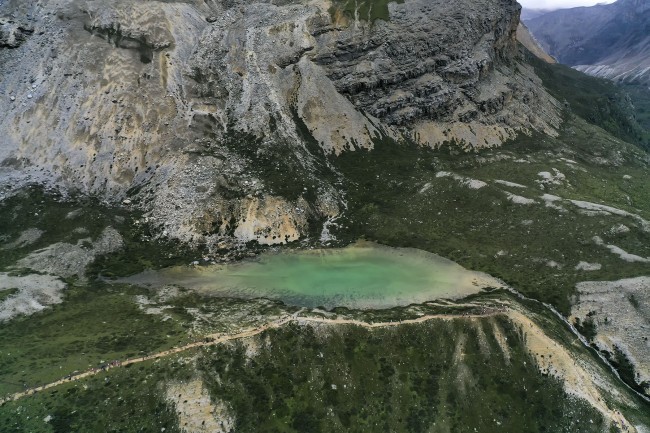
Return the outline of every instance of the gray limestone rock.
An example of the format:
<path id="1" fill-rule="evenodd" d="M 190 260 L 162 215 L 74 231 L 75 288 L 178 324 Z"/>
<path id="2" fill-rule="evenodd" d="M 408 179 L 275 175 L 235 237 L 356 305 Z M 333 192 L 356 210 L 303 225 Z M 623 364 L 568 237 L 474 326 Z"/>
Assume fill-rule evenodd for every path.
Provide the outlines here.
<path id="1" fill-rule="evenodd" d="M 0 48 L 16 48 L 26 41 L 26 40 L 34 31 L 33 27 L 27 24 L 5 17 L 0 17 Z"/>
<path id="2" fill-rule="evenodd" d="M 388 20 L 367 21 L 328 2 L 202 1 L 68 0 L 40 3 L 6 0 L 2 14 L 28 18 L 35 31 L 14 49 L 0 49 L 0 94 L 16 97 L 0 116 L 0 177 L 15 186 L 36 181 L 64 190 L 96 195 L 118 204 L 130 199 L 130 206 L 144 210 L 155 233 L 189 242 L 256 241 L 272 245 L 306 237 L 311 227 L 337 215 L 345 202 L 335 185 L 337 175 L 327 158 L 360 148 L 371 149 L 378 138 L 409 139 L 431 147 L 452 143 L 467 150 L 498 145 L 520 132 L 536 130 L 553 135 L 560 122 L 559 104 L 543 90 L 540 80 L 519 57 L 515 36 L 521 7 L 513 0 L 411 0 L 388 4 Z"/>

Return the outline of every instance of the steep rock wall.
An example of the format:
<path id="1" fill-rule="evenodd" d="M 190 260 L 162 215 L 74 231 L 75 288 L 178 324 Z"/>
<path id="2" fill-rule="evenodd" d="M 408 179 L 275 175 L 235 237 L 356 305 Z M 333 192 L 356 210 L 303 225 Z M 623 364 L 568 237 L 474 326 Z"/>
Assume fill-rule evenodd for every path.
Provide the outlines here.
<path id="1" fill-rule="evenodd" d="M 344 204 L 343 194 L 335 187 L 338 176 L 326 156 L 373 146 L 373 141 L 382 136 L 413 140 L 431 147 L 453 142 L 468 150 L 500 144 L 520 131 L 540 130 L 553 135 L 560 122 L 558 104 L 543 89 L 532 69 L 519 61 L 515 39 L 520 7 L 514 0 L 447 1 L 415 0 L 388 4 L 389 20 L 366 20 L 327 1 L 296 2 L 130 1 L 59 0 L 45 4 L 9 0 L 0 7 L 0 96 L 4 109 L 0 115 L 0 178 L 7 192 L 27 182 L 41 182 L 64 190 L 99 196 L 109 202 L 127 200 L 147 212 L 147 220 L 159 234 L 187 241 L 215 243 L 225 239 L 273 244 L 300 239 L 324 219 L 335 216 Z"/>

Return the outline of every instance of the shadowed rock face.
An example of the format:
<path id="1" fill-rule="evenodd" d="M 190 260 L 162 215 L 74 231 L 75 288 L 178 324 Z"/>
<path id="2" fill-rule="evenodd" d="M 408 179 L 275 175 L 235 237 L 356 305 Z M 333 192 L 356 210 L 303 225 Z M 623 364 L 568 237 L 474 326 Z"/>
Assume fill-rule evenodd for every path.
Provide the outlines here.
<path id="1" fill-rule="evenodd" d="M 620 0 L 612 4 L 560 10 L 527 20 L 526 24 L 548 53 L 556 57 L 559 61 L 589 74 L 616 80 L 641 83 L 650 83 L 650 3 L 644 0 Z"/>
<path id="2" fill-rule="evenodd" d="M 0 48 L 18 48 L 27 38 L 27 37 L 33 33 L 33 28 L 28 25 L 9 18 L 0 18 Z"/>
<path id="3" fill-rule="evenodd" d="M 101 1 L 61 0 L 39 5 L 11 0 L 0 6 L 0 55 L 0 96 L 6 109 L 0 116 L 0 179 L 12 189 L 32 180 L 118 202 L 128 197 L 149 215 L 147 220 L 159 234 L 184 240 L 216 243 L 225 239 L 272 244 L 297 240 L 322 221 L 339 213 L 344 198 L 333 184 L 338 175 L 325 156 L 372 146 L 380 136 L 411 139 L 430 147 L 453 141 L 467 150 L 500 144 L 518 131 L 540 130 L 553 135 L 560 121 L 556 102 L 546 94 L 531 69 L 519 61 L 515 37 L 520 8 L 514 0 L 412 0 L 388 5 L 390 20 L 363 21 L 326 1 L 267 3 L 196 1 Z"/>

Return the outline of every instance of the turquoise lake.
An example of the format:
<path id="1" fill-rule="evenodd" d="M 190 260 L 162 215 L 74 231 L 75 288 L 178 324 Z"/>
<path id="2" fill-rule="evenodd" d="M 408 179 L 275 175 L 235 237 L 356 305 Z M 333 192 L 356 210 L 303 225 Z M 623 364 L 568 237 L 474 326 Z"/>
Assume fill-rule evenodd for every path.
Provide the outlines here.
<path id="1" fill-rule="evenodd" d="M 286 303 L 300 306 L 332 308 L 338 306 L 354 308 L 382 308 L 419 303 L 442 298 L 453 299 L 476 293 L 487 287 L 501 287 L 502 283 L 486 274 L 470 271 L 451 261 L 421 250 L 392 248 L 365 242 L 340 249 L 322 249 L 265 253 L 251 260 L 225 265 L 173 267 L 157 271 L 148 271 L 121 280 L 133 284 L 159 287 L 173 285 L 197 291 L 204 294 L 250 298 L 261 297 L 281 300 Z"/>

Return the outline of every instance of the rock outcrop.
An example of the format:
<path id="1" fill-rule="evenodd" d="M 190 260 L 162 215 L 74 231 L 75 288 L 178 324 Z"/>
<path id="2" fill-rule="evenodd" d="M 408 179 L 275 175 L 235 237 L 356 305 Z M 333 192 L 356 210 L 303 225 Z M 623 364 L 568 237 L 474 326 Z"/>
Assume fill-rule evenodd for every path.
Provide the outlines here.
<path id="1" fill-rule="evenodd" d="M 388 4 L 387 19 L 362 18 L 358 10 L 347 11 L 348 4 L 320 0 L 280 2 L 201 1 L 65 0 L 37 4 L 9 0 L 0 7 L 0 16 L 24 17 L 25 25 L 3 18 L 0 25 L 0 95 L 4 109 L 0 115 L 0 178 L 10 190 L 28 182 L 42 182 L 60 189 L 95 195 L 109 202 L 128 200 L 145 212 L 156 233 L 189 242 L 216 243 L 224 239 L 276 244 L 303 238 L 317 225 L 339 213 L 345 199 L 336 186 L 340 176 L 329 161 L 341 152 L 372 148 L 380 137 L 414 140 L 429 147 L 455 143 L 467 150 L 498 145 L 519 132 L 542 131 L 553 135 L 560 122 L 558 103 L 546 93 L 531 68 L 520 61 L 515 36 L 521 7 L 513 0 L 412 0 Z"/>
<path id="2" fill-rule="evenodd" d="M 650 277 L 639 277 L 614 281 L 594 281 L 582 282 L 577 285 L 579 300 L 572 308 L 571 317 L 572 321 L 591 333 L 592 344 L 616 363 L 620 365 L 628 364 L 627 379 L 635 383 L 638 390 L 650 396 L 650 346 L 648 342 L 648 306 L 650 302 Z"/>
<path id="3" fill-rule="evenodd" d="M 12 19 L 4 18 L 0 18 L 0 48 L 18 48 L 34 31 L 32 27 L 26 24 L 18 22 Z"/>

